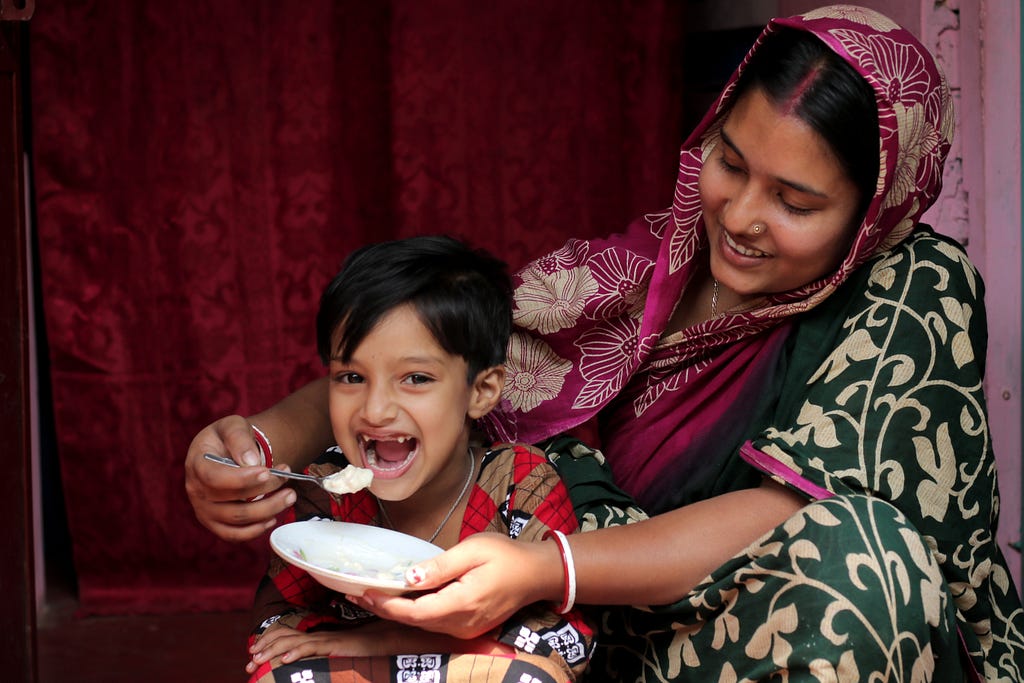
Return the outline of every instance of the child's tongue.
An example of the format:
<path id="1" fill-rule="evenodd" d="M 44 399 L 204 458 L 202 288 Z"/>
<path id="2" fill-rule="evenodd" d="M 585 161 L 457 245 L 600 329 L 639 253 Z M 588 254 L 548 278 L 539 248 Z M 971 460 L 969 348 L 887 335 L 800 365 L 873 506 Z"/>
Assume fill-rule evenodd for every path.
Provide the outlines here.
<path id="1" fill-rule="evenodd" d="M 374 448 L 376 455 L 379 464 L 386 467 L 389 465 L 397 465 L 404 462 L 408 457 L 416 442 L 414 439 L 407 439 L 403 444 L 396 441 L 376 441 Z"/>

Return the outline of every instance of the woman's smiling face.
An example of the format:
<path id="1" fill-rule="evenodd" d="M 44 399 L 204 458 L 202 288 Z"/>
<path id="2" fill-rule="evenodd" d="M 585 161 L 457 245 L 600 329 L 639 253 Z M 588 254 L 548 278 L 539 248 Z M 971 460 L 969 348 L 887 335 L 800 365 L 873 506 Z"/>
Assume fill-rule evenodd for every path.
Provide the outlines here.
<path id="1" fill-rule="evenodd" d="M 796 289 L 833 271 L 847 253 L 857 218 L 859 192 L 821 136 L 795 115 L 784 113 L 756 87 L 737 101 L 723 124 L 721 139 L 702 167 L 698 185 L 710 248 L 710 266 L 713 277 L 742 298 Z M 750 229 L 757 223 L 766 227 L 759 234 Z"/>

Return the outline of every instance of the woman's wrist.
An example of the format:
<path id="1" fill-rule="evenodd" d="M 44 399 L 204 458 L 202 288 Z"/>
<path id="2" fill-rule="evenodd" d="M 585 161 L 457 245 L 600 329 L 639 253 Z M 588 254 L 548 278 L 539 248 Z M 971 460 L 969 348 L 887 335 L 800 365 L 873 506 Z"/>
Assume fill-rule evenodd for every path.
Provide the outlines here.
<path id="1" fill-rule="evenodd" d="M 561 541 L 552 530 L 547 532 L 539 541 L 531 544 L 537 553 L 539 563 L 533 574 L 535 578 L 532 587 L 538 592 L 532 596 L 532 601 L 552 603 L 554 608 L 559 611 L 567 605 L 568 585 L 568 577 L 565 556 L 562 549 Z M 573 556 L 572 561 L 574 573 L 577 558 Z M 568 545 L 568 535 L 565 541 Z"/>
<path id="2" fill-rule="evenodd" d="M 574 556 L 567 536 L 559 530 L 552 530 L 544 537 L 554 541 L 559 549 L 563 578 L 562 598 L 557 604 L 556 611 L 560 614 L 565 614 L 572 610 L 575 604 L 577 587 L 577 579 Z"/>
<path id="3" fill-rule="evenodd" d="M 273 447 L 273 460 L 277 466 L 287 465 L 292 471 L 301 472 L 327 448 L 335 444 L 328 411 L 328 397 L 326 376 L 308 384 L 276 404 L 247 418 L 251 426 L 259 428 Z"/>
<path id="4" fill-rule="evenodd" d="M 270 441 L 265 432 L 251 421 L 249 423 L 253 433 L 253 438 L 256 444 L 263 463 L 268 468 L 273 467 L 274 462 L 273 451 Z"/>

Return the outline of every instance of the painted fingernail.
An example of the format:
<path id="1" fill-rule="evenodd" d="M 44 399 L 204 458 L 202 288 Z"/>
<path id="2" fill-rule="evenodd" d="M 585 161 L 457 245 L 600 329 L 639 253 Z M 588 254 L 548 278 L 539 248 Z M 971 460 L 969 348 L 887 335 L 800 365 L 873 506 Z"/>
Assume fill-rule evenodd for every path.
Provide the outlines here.
<path id="1" fill-rule="evenodd" d="M 420 583 L 426 579 L 426 573 L 421 567 L 412 567 L 406 571 L 406 578 L 407 582 L 414 585 Z"/>

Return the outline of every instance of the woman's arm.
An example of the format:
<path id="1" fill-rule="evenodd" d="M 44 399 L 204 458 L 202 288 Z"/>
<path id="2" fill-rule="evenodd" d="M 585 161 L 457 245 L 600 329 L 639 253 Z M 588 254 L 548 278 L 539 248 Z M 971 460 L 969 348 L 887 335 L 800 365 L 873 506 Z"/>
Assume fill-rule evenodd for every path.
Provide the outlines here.
<path id="1" fill-rule="evenodd" d="M 631 525 L 612 527 L 569 537 L 577 572 L 577 601 L 584 604 L 651 605 L 670 604 L 682 598 L 705 577 L 756 540 L 786 520 L 806 504 L 806 498 L 770 480 L 766 480 L 760 487 L 726 493 Z"/>
<path id="2" fill-rule="evenodd" d="M 332 431 L 328 406 L 328 379 L 326 376 L 311 382 L 266 410 L 250 417 L 249 422 L 260 428 L 266 435 L 273 449 L 274 462 L 276 466 L 286 465 L 296 471 L 301 471 L 311 463 L 327 448 L 335 443 Z"/>
<path id="3" fill-rule="evenodd" d="M 768 480 L 762 487 L 732 492 L 630 525 L 596 530 L 568 537 L 577 570 L 577 602 L 584 604 L 656 605 L 677 602 L 714 569 L 798 511 L 807 502 L 801 496 Z M 467 639 L 488 631 L 522 607 L 537 601 L 560 602 L 564 597 L 563 563 L 557 545 L 552 541 L 528 543 L 510 541 L 494 534 L 476 534 L 440 556 L 412 568 L 407 576 L 421 589 L 442 588 L 409 599 L 370 592 L 352 600 L 385 618 Z"/>
<path id="4" fill-rule="evenodd" d="M 281 488 L 283 480 L 268 473 L 258 452 L 251 425 L 257 425 L 265 434 L 272 447 L 275 466 L 301 471 L 333 442 L 327 403 L 327 377 L 308 384 L 269 409 L 247 419 L 237 415 L 221 418 L 199 432 L 190 445 L 185 461 L 185 488 L 198 520 L 215 534 L 226 540 L 243 541 L 258 537 L 274 525 L 276 516 L 295 501 L 291 488 Z M 202 455 L 207 452 L 230 457 L 246 467 L 230 468 L 207 461 Z"/>

